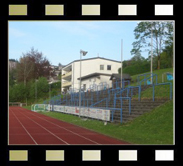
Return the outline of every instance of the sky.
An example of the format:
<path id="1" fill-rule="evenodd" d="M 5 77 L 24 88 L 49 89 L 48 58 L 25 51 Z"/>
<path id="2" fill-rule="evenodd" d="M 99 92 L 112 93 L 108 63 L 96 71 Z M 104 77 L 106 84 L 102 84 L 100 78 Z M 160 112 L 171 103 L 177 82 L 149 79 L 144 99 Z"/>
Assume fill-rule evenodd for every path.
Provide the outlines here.
<path id="1" fill-rule="evenodd" d="M 134 30 L 138 23 L 138 21 L 9 21 L 9 59 L 15 59 L 19 60 L 22 55 L 30 51 L 32 47 L 40 52 L 50 61 L 52 65 L 58 65 L 59 62 L 63 65 L 66 65 L 75 60 L 80 60 L 80 49 L 88 52 L 85 57 L 82 57 L 82 59 L 97 57 L 102 57 L 119 61 L 121 61 L 121 48 L 123 48 L 122 50 L 123 60 L 128 60 L 133 57 L 130 52 L 132 48 L 132 43 L 135 41 Z M 143 57 L 147 58 L 147 51 L 141 54 Z M 121 47 L 121 40 L 123 41 L 123 47 Z"/>

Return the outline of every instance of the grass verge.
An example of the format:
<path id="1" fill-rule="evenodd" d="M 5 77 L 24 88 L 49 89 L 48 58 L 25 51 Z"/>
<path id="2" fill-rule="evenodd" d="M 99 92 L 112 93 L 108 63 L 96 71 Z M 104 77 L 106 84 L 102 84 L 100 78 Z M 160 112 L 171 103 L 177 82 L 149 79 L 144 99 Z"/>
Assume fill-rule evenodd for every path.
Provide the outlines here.
<path id="1" fill-rule="evenodd" d="M 153 74 L 157 74 L 157 81 L 158 83 L 162 83 L 162 74 L 166 73 L 167 72 L 173 73 L 173 68 L 167 68 L 165 69 L 155 70 L 154 69 Z M 138 74 L 136 75 L 131 76 L 131 77 L 134 82 L 135 83 L 133 83 L 130 85 L 136 86 L 137 84 L 136 80 L 137 82 L 137 78 L 140 74 Z M 167 82 L 166 76 L 164 74 L 164 82 Z M 140 80 L 144 79 L 143 75 L 142 77 L 141 75 Z M 142 73 L 142 74 L 146 74 L 147 73 Z M 146 76 L 148 77 L 151 75 Z M 143 86 L 144 81 L 142 84 Z M 148 73 L 150 72 L 146 72 Z"/>
<path id="2" fill-rule="evenodd" d="M 85 121 L 78 117 L 72 115 L 55 112 L 39 112 L 42 114 L 67 122 L 96 131 L 103 134 L 119 139 L 126 141 L 132 144 L 161 144 L 159 145 L 166 144 L 173 144 L 173 101 L 169 101 L 164 104 L 163 105 L 156 108 L 150 112 L 146 113 L 132 121 L 125 124 L 117 124 L 109 123 L 106 125 L 101 121 L 90 119 L 89 119 Z M 27 109 L 29 109 L 28 106 Z"/>

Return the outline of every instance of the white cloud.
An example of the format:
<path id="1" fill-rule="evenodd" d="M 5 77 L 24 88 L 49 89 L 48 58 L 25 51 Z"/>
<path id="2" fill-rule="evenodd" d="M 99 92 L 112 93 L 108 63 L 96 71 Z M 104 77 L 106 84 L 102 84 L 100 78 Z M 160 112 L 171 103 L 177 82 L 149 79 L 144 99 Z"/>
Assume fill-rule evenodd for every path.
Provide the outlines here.
<path id="1" fill-rule="evenodd" d="M 27 35 L 23 32 L 17 29 L 10 27 L 9 28 L 9 36 L 13 37 L 11 36 L 18 37 L 23 37 Z"/>
<path id="2" fill-rule="evenodd" d="M 83 22 L 74 21 L 70 22 L 65 22 L 66 21 L 62 22 L 52 22 L 48 25 L 50 26 L 57 29 L 57 30 L 61 30 L 63 32 L 76 36 L 84 36 L 88 38 L 92 39 L 98 36 L 97 35 L 93 30 L 95 30 L 97 27 L 91 24 L 86 24 Z"/>
<path id="3" fill-rule="evenodd" d="M 119 33 L 115 23 L 111 21 L 58 21 L 60 22 L 57 21 L 53 22 L 49 22 L 49 24 L 44 24 L 50 26 L 53 28 L 57 28 L 55 29 L 60 30 L 63 32 L 70 34 L 74 36 L 84 36 L 90 39 L 95 39 L 101 35 L 101 34 L 108 33 L 113 34 L 117 34 Z M 121 31 L 120 32 L 121 34 Z"/>

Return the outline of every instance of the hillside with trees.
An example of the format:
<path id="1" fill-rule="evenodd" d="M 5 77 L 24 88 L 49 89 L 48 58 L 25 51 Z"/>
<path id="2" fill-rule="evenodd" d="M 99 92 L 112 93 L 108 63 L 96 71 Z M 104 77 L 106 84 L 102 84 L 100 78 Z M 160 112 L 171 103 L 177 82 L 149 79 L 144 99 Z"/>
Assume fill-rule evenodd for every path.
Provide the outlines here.
<path id="1" fill-rule="evenodd" d="M 55 75 L 56 69 L 51 68 L 51 62 L 47 58 L 43 56 L 43 53 L 36 50 L 32 47 L 28 52 L 22 54 L 22 56 L 17 60 L 10 59 L 12 62 L 12 66 L 10 71 L 9 69 L 9 101 L 14 102 L 14 101 L 27 102 L 31 103 L 36 102 L 39 98 L 44 100 L 51 96 L 59 94 L 61 91 L 61 81 L 50 84 L 49 85 L 48 79 L 54 76 L 61 80 L 61 73 L 57 70 L 57 74 L 59 72 L 59 75 Z M 150 72 L 151 62 L 151 54 L 153 61 L 153 70 L 157 70 L 169 68 L 173 68 L 173 29 L 173 22 L 159 22 L 139 22 L 134 30 L 135 41 L 131 42 L 133 47 L 131 51 L 132 58 L 123 61 L 123 73 L 127 73 L 131 75 L 131 76 L 143 73 Z M 149 52 L 148 53 L 148 58 L 144 58 L 141 54 L 145 51 Z M 63 67 L 60 62 L 57 67 Z M 151 47 L 151 41 L 153 41 L 153 47 Z M 16 61 L 16 68 L 13 66 Z M 120 73 L 121 69 L 119 68 L 118 72 Z"/>
<path id="2" fill-rule="evenodd" d="M 45 57 L 44 58 L 43 53 L 38 51 L 33 48 L 28 52 L 27 53 L 23 53 L 16 65 L 16 68 L 9 70 L 9 101 L 12 102 L 16 101 L 32 103 L 35 102 L 40 99 L 44 100 L 50 96 L 53 96 L 58 94 L 58 90 L 60 92 L 61 83 L 60 82 L 56 82 L 51 84 L 48 83 L 49 78 L 55 76 L 54 74 L 54 70 L 50 67 L 51 65 L 50 61 Z"/>
<path id="3" fill-rule="evenodd" d="M 127 73 L 131 75 L 131 76 L 134 75 L 144 73 L 150 71 L 151 60 L 151 56 L 152 54 L 153 64 L 153 70 L 157 70 L 167 68 L 172 68 L 173 66 L 173 22 L 140 22 L 136 27 L 134 30 L 134 34 L 136 41 L 135 40 L 132 44 L 133 48 L 131 51 L 131 55 L 134 56 L 129 60 L 123 61 L 123 73 Z M 142 51 L 143 52 L 148 52 L 148 58 L 145 58 L 141 56 Z M 121 69 L 117 70 L 120 74 L 121 70 Z M 154 47 L 151 47 L 151 43 L 152 45 Z"/>

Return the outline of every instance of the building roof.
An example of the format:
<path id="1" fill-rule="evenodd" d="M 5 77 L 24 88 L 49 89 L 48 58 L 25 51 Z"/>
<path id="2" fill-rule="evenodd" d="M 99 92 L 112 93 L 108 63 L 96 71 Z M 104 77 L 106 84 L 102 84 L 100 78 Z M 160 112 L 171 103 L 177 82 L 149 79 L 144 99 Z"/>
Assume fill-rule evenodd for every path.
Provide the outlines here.
<path id="1" fill-rule="evenodd" d="M 101 59 L 115 62 L 120 63 L 122 62 L 120 61 L 118 61 L 114 60 L 101 57 L 93 57 L 95 58 L 82 59 L 81 60 L 81 61 L 84 61 L 96 59 Z M 79 62 L 80 61 L 80 59 L 78 60 L 72 61 L 72 62 L 64 66 L 63 68 L 66 67 L 75 62 Z"/>
<path id="2" fill-rule="evenodd" d="M 111 74 L 99 73 L 91 73 L 93 74 L 86 75 L 82 77 L 81 76 L 81 80 L 83 80 L 94 77 L 101 76 L 99 75 L 111 76 Z M 80 78 L 76 78 L 79 80 L 80 80 Z"/>
<path id="3" fill-rule="evenodd" d="M 111 81 L 114 77 L 118 80 L 121 80 L 121 74 L 113 73 L 110 78 Z M 131 81 L 131 76 L 128 74 L 124 74 L 126 73 L 122 74 L 122 79 L 130 79 Z"/>

